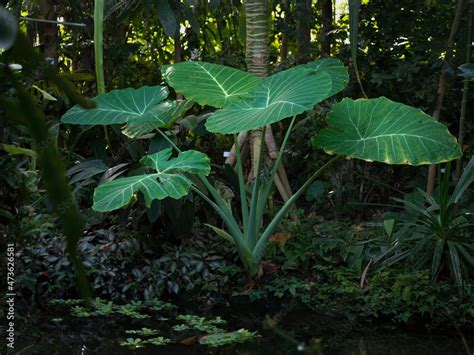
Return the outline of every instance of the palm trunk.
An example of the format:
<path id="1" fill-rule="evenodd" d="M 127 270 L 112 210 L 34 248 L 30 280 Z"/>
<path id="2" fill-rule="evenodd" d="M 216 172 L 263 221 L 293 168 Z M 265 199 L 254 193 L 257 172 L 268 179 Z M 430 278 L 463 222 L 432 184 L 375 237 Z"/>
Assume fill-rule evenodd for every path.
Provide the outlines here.
<path id="1" fill-rule="evenodd" d="M 466 78 L 464 81 L 460 116 L 458 137 L 458 141 L 462 149 L 463 146 L 465 133 L 465 125 L 467 108 L 468 98 L 469 82 Z M 472 40 L 473 42 L 472 34 L 472 30 L 474 11 L 474 0 L 470 0 L 469 6 L 468 21 L 468 25 L 466 37 L 467 38 L 466 51 L 466 63 L 471 63 L 472 47 Z M 456 180 L 460 179 L 462 168 L 462 157 L 456 161 Z"/>
<path id="2" fill-rule="evenodd" d="M 246 13 L 246 35 L 247 39 L 246 44 L 246 55 L 247 71 L 261 77 L 268 77 L 269 69 L 269 50 L 268 46 L 269 38 L 268 7 L 268 0 L 247 0 L 245 5 Z M 256 177 L 262 137 L 262 130 L 258 129 L 251 132 L 250 137 L 251 168 L 250 177 L 252 180 Z"/>
<path id="3" fill-rule="evenodd" d="M 268 0 L 247 0 L 245 5 L 246 13 L 246 28 L 247 32 L 246 55 L 247 70 L 251 73 L 261 77 L 266 77 L 269 72 L 269 50 L 268 45 L 269 43 Z"/>
<path id="4" fill-rule="evenodd" d="M 458 0 L 458 2 L 447 45 L 445 57 L 446 63 L 450 59 L 454 46 L 455 36 L 458 30 L 460 23 L 463 11 L 463 0 Z M 433 116 L 436 121 L 439 121 L 444 99 L 445 94 L 446 90 L 446 77 L 447 71 L 443 65 L 440 77 L 437 90 L 438 96 Z M 436 165 L 430 165 L 428 174 L 427 185 L 427 192 L 430 196 L 433 193 L 435 185 L 436 175 Z"/>
<path id="5" fill-rule="evenodd" d="M 268 43 L 269 39 L 268 6 L 267 0 L 248 0 L 245 5 L 246 13 L 246 30 L 247 34 L 246 49 L 246 55 L 247 71 L 261 77 L 266 77 L 269 72 L 269 52 Z M 278 148 L 271 130 L 271 126 L 266 126 L 266 136 L 262 138 L 262 130 L 258 129 L 251 132 L 240 132 L 238 136 L 239 146 L 243 148 L 246 146 L 245 141 L 249 136 L 250 146 L 251 169 L 248 179 L 253 180 L 258 172 L 258 164 L 260 153 L 261 142 L 264 138 L 267 150 L 271 155 L 276 156 L 275 152 Z M 275 176 L 275 183 L 284 201 L 293 195 L 285 172 L 283 167 L 281 167 L 277 176 Z M 233 146 L 225 163 L 232 165 L 236 162 L 236 155 L 235 146 Z"/>

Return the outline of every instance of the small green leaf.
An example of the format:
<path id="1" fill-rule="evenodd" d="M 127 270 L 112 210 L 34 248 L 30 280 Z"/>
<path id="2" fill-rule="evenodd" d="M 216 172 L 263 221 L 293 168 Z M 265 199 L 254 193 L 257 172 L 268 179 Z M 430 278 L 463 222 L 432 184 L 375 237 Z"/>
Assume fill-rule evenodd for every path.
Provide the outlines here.
<path id="1" fill-rule="evenodd" d="M 306 200 L 310 202 L 313 201 L 321 199 L 325 192 L 325 188 L 323 183 L 322 182 L 318 180 L 311 184 L 307 191 L 306 196 Z"/>
<path id="2" fill-rule="evenodd" d="M 210 224 L 204 224 L 210 228 L 219 236 L 233 244 L 235 244 L 235 243 L 231 235 L 224 230 Z"/>
<path id="3" fill-rule="evenodd" d="M 313 145 L 323 148 L 327 153 L 345 155 L 350 158 L 356 158 L 368 161 L 378 161 L 390 164 L 407 164 L 411 165 L 434 164 L 452 160 L 460 157 L 462 153 L 459 145 L 456 140 L 449 132 L 446 127 L 418 109 L 395 102 L 383 97 L 375 99 L 344 99 L 339 103 L 334 105 L 327 121 L 331 128 L 321 130 L 320 134 L 313 138 Z"/>
<path id="4" fill-rule="evenodd" d="M 173 119 L 170 115 L 176 104 L 168 101 L 162 102 L 168 95 L 168 91 L 167 87 L 157 86 L 152 87 L 144 86 L 138 89 L 129 88 L 121 90 L 114 90 L 104 94 L 96 96 L 93 100 L 97 104 L 96 108 L 88 110 L 76 105 L 66 112 L 61 119 L 61 123 L 88 125 L 101 125 L 120 124 L 132 122 L 142 122 L 153 121 L 156 126 L 161 126 Z"/>
<path id="5" fill-rule="evenodd" d="M 46 100 L 53 101 L 57 101 L 57 99 L 46 91 L 42 89 L 35 85 L 32 85 L 33 88 L 37 90 L 42 94 L 44 99 Z"/>
<path id="6" fill-rule="evenodd" d="M 94 193 L 94 200 L 93 209 L 100 212 L 105 212 L 114 210 L 127 205 L 132 199 L 135 194 L 140 191 L 144 196 L 147 207 L 150 207 L 153 200 L 161 200 L 168 197 L 178 199 L 188 194 L 192 184 L 191 180 L 184 174 L 187 173 L 208 175 L 210 171 L 210 162 L 208 157 L 203 153 L 197 151 L 191 150 L 180 153 L 176 158 L 170 159 L 172 152 L 171 148 L 143 157 L 141 163 L 157 171 L 155 173 L 147 174 L 117 179 L 103 184 L 97 187 Z"/>
<path id="7" fill-rule="evenodd" d="M 8 144 L 3 144 L 3 149 L 10 155 L 24 155 L 29 156 L 33 158 L 37 158 L 37 153 L 31 149 L 23 148 Z"/>
<path id="8" fill-rule="evenodd" d="M 384 228 L 388 236 L 391 236 L 394 228 L 395 222 L 395 220 L 394 219 L 390 219 L 388 220 L 384 220 Z"/>
<path id="9" fill-rule="evenodd" d="M 258 77 L 243 71 L 233 68 L 221 65 L 195 61 L 190 61 L 169 65 L 162 66 L 162 75 L 166 82 L 178 92 L 184 95 L 187 99 L 191 99 L 201 105 L 208 105 L 219 108 L 229 104 L 249 95 L 249 92 L 257 86 L 260 80 Z"/>

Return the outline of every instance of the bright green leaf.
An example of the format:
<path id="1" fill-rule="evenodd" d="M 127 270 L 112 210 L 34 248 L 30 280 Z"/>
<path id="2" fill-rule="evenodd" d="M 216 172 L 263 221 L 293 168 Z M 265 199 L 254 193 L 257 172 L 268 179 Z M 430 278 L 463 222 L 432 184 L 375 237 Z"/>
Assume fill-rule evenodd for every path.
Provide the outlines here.
<path id="1" fill-rule="evenodd" d="M 208 105 L 219 108 L 236 101 L 243 97 L 248 96 L 249 92 L 257 86 L 260 80 L 258 77 L 237 69 L 221 65 L 195 61 L 189 61 L 170 65 L 162 66 L 162 74 L 167 83 L 178 92 L 184 95 L 187 99 L 191 99 L 201 105 Z"/>
<path id="2" fill-rule="evenodd" d="M 327 121 L 331 128 L 321 130 L 320 134 L 313 138 L 313 144 L 324 149 L 328 154 L 337 154 L 369 161 L 378 161 L 390 164 L 407 164 L 411 165 L 434 164 L 452 160 L 461 156 L 460 146 L 444 125 L 438 122 L 418 109 L 395 102 L 383 97 L 375 99 L 361 99 L 357 100 L 345 99 L 334 106 Z"/>
<path id="3" fill-rule="evenodd" d="M 236 133 L 262 127 L 279 121 L 285 118 L 299 114 L 309 109 L 329 96 L 332 89 L 331 79 L 328 73 L 322 72 L 316 73 L 305 68 L 297 68 L 281 72 L 264 79 L 251 94 L 251 98 L 242 100 L 217 111 L 209 117 L 206 123 L 206 127 L 209 131 L 227 134 Z"/>
<path id="4" fill-rule="evenodd" d="M 24 155 L 29 156 L 33 158 L 37 158 L 37 153 L 31 149 L 23 148 L 8 144 L 3 144 L 3 149 L 10 155 Z"/>
<path id="5" fill-rule="evenodd" d="M 329 97 L 341 91 L 345 88 L 349 81 L 348 69 L 344 65 L 339 59 L 333 58 L 324 58 L 319 60 L 310 62 L 304 65 L 302 67 L 314 70 L 316 72 L 325 72 L 330 75 L 332 83 L 332 89 L 329 95 Z M 302 66 L 300 66 L 294 68 L 297 69 Z"/>
<path id="6" fill-rule="evenodd" d="M 53 101 L 57 101 L 57 99 L 46 91 L 40 88 L 36 85 L 32 85 L 32 88 L 36 89 L 38 91 L 42 94 L 44 99 L 46 100 Z"/>
<path id="7" fill-rule="evenodd" d="M 64 114 L 61 119 L 63 123 L 87 125 L 102 125 L 119 124 L 133 122 L 141 122 L 154 121 L 155 126 L 161 126 L 169 122 L 173 118 L 169 115 L 175 106 L 175 102 L 162 102 L 168 95 L 168 91 L 167 87 L 157 86 L 152 87 L 144 86 L 138 89 L 129 88 L 121 90 L 114 90 L 104 94 L 96 96 L 93 100 L 97 103 L 97 107 L 89 110 L 84 109 L 78 105 L 76 105 Z"/>
<path id="8" fill-rule="evenodd" d="M 161 200 L 168 197 L 178 199 L 187 195 L 191 187 L 192 183 L 185 173 L 199 174 L 208 175 L 210 171 L 210 162 L 208 157 L 203 153 L 197 151 L 191 150 L 180 153 L 176 158 L 170 158 L 173 151 L 169 148 L 156 153 L 146 156 L 141 159 L 141 163 L 157 171 L 153 173 L 117 179 L 103 184 L 97 187 L 94 193 L 94 200 L 93 209 L 97 211 L 104 212 L 111 211 L 127 205 L 132 199 L 135 194 L 140 191 L 144 196 L 147 207 L 150 207 L 153 200 Z"/>
<path id="9" fill-rule="evenodd" d="M 395 222 L 395 220 L 393 219 L 387 219 L 389 220 L 384 220 L 384 228 L 388 236 L 391 236 L 394 228 Z"/>

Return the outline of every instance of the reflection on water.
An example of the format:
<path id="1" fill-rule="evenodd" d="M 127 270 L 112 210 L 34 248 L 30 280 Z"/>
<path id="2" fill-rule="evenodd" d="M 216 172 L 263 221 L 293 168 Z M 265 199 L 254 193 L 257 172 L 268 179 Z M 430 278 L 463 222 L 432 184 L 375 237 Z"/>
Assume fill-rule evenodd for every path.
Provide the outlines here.
<path id="1" fill-rule="evenodd" d="M 145 349 L 130 350 L 118 345 L 119 341 L 125 339 L 124 330 L 143 326 L 159 328 L 159 324 L 134 320 L 118 324 L 112 319 L 66 319 L 61 325 L 46 326 L 40 330 L 36 328 L 26 334 L 19 334 L 16 344 L 16 351 L 20 354 L 65 354 L 69 355 L 80 354 L 168 354 L 179 355 L 184 354 L 305 354 L 390 355 L 464 355 L 468 353 L 466 347 L 474 348 L 474 332 L 464 331 L 465 345 L 460 334 L 455 331 L 448 334 L 440 329 L 433 330 L 433 334 L 428 334 L 423 325 L 410 331 L 376 327 L 362 326 L 357 323 L 317 316 L 308 312 L 292 312 L 279 322 L 279 326 L 272 330 L 262 329 L 262 315 L 245 312 L 238 312 L 234 310 L 223 316 L 235 330 L 244 327 L 252 331 L 258 330 L 262 337 L 248 343 L 216 348 L 210 348 L 198 344 L 190 345 L 172 344 L 162 347 L 147 345 Z"/>

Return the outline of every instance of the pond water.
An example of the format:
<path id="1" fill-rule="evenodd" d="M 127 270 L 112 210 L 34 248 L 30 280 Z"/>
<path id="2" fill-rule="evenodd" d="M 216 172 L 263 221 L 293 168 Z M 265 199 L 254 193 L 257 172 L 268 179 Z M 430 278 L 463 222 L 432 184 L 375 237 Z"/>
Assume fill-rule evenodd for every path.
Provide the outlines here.
<path id="1" fill-rule="evenodd" d="M 123 334 L 126 329 L 135 329 L 145 326 L 151 328 L 161 328 L 166 321 L 145 321 L 135 320 L 125 321 L 109 318 L 78 319 L 64 316 L 64 321 L 56 325 L 45 319 L 45 325 L 33 328 L 18 336 L 16 344 L 16 353 L 23 354 L 169 354 L 177 355 L 184 354 L 322 354 L 412 355 L 427 354 L 439 355 L 474 354 L 474 335 L 472 331 L 448 331 L 432 326 L 431 332 L 422 324 L 409 330 L 405 330 L 391 326 L 385 327 L 365 325 L 341 319 L 336 319 L 326 315 L 316 315 L 307 310 L 268 313 L 274 318 L 281 319 L 277 327 L 270 329 L 264 326 L 265 311 L 257 310 L 251 313 L 245 308 L 240 311 L 235 309 L 220 309 L 220 316 L 228 321 L 226 328 L 236 330 L 244 327 L 252 331 L 257 331 L 262 336 L 242 344 L 213 348 L 196 343 L 191 345 L 173 344 L 162 346 L 147 345 L 143 348 L 132 350 L 119 345 L 119 341 L 131 336 Z"/>

